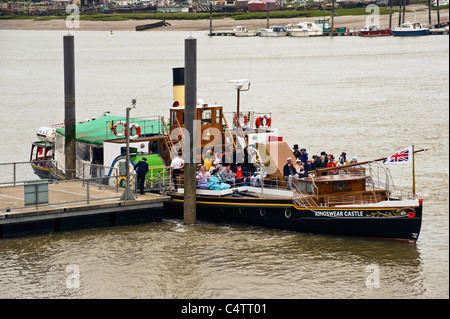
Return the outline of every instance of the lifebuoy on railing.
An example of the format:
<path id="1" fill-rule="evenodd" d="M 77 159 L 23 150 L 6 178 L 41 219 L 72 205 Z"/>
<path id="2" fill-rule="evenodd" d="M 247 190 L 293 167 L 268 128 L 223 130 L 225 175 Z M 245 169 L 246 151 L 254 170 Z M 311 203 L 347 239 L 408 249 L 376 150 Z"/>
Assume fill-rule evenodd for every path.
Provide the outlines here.
<path id="1" fill-rule="evenodd" d="M 260 128 L 259 127 L 263 128 L 267 128 L 271 126 L 271 118 L 265 115 L 263 116 L 261 118 L 261 116 L 256 119 L 255 124 L 256 128 Z"/>
<path id="2" fill-rule="evenodd" d="M 126 123 L 123 121 L 119 121 L 115 123 L 113 127 L 113 132 L 115 136 L 122 137 L 126 135 Z M 134 128 L 136 131 L 137 132 L 133 135 L 130 134 L 130 139 L 133 140 L 137 139 L 140 135 L 141 134 L 141 130 L 140 126 L 136 123 L 132 122 L 134 123 L 130 123 L 130 132 Z M 118 132 L 117 129 L 118 126 L 123 126 L 123 128 L 124 128 L 122 132 Z"/>
<path id="3" fill-rule="evenodd" d="M 126 127 L 126 123 L 123 121 L 119 121 L 115 123 L 113 127 L 113 132 L 115 136 L 121 137 L 125 135 Z M 117 130 L 118 125 L 119 126 L 123 126 L 124 127 L 123 131 L 119 133 Z"/>
<path id="4" fill-rule="evenodd" d="M 130 124 L 130 138 L 131 140 L 135 140 L 139 137 L 141 133 L 141 129 L 139 125 L 138 124 L 133 122 L 133 123 Z M 133 127 L 134 128 L 136 129 L 136 133 L 133 135 L 131 135 L 131 131 Z"/>

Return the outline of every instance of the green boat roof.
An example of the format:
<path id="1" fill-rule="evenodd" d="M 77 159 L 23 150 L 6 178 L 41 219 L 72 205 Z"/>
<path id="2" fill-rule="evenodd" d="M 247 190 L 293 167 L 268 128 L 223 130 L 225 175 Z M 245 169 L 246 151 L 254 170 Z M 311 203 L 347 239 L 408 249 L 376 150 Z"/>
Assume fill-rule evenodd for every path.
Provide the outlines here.
<path id="1" fill-rule="evenodd" d="M 105 115 L 105 116 L 86 122 L 76 124 L 76 138 L 78 142 L 98 145 L 102 146 L 104 140 L 119 139 L 124 137 L 114 135 L 112 128 L 114 124 L 119 121 L 126 122 L 126 117 L 121 116 Z M 130 123 L 137 123 L 141 128 L 141 135 L 152 134 L 158 134 L 161 130 L 161 123 L 157 120 L 148 120 L 140 118 L 130 118 Z M 55 133 L 65 136 L 65 128 L 58 128 Z"/>

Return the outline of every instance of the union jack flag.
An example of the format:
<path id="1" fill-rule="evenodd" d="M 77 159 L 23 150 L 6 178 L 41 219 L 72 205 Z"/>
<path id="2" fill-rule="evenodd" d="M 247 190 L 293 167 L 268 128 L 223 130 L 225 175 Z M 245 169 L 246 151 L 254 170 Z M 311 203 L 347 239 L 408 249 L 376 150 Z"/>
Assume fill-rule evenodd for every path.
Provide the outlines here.
<path id="1" fill-rule="evenodd" d="M 384 163 L 385 164 L 403 164 L 412 163 L 412 146 L 409 147 L 398 152 L 388 157 Z"/>

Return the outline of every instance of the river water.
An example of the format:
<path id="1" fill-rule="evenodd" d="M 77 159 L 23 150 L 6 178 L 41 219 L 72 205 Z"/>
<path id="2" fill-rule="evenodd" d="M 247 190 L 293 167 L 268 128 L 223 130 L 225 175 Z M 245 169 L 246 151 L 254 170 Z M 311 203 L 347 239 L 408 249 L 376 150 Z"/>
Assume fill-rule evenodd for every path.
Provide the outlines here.
<path id="1" fill-rule="evenodd" d="M 246 78 L 251 81 L 251 90 L 241 93 L 241 110 L 272 112 L 272 124 L 290 145 L 296 144 L 307 149 L 310 156 L 324 151 L 338 155 L 343 151 L 361 161 L 388 156 L 414 143 L 416 149 L 427 147 L 431 150 L 416 155 L 416 192 L 425 200 L 422 231 L 417 243 L 411 244 L 304 234 L 225 224 L 199 223 L 188 226 L 175 219 L 166 219 L 161 223 L 48 234 L 0 241 L 0 298 L 363 298 L 448 298 L 449 225 L 449 41 L 447 36 L 364 38 L 360 37 L 282 38 L 260 38 L 208 37 L 205 32 L 112 32 L 71 31 L 75 38 L 77 121 L 99 116 L 104 110 L 123 116 L 132 99 L 137 99 L 137 108 L 132 110 L 132 116 L 167 115 L 172 101 L 172 68 L 184 66 L 184 39 L 192 35 L 198 41 L 198 97 L 209 103 L 223 104 L 228 112 L 235 111 L 236 91 L 230 80 Z M 0 163 L 29 160 L 30 145 L 39 127 L 62 122 L 64 115 L 63 77 L 63 31 L 0 31 L 0 128 L 1 144 Z M 411 165 L 393 168 L 406 188 L 411 182 Z"/>

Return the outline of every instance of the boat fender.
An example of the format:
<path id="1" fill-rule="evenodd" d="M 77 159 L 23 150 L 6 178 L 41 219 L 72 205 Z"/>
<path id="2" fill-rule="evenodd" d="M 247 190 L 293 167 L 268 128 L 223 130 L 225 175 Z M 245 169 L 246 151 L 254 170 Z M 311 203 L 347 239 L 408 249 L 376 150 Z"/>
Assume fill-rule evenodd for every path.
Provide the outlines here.
<path id="1" fill-rule="evenodd" d="M 255 122 L 256 128 L 263 127 L 263 128 L 272 126 L 271 125 L 271 118 L 265 115 L 262 117 L 258 117 Z"/>

